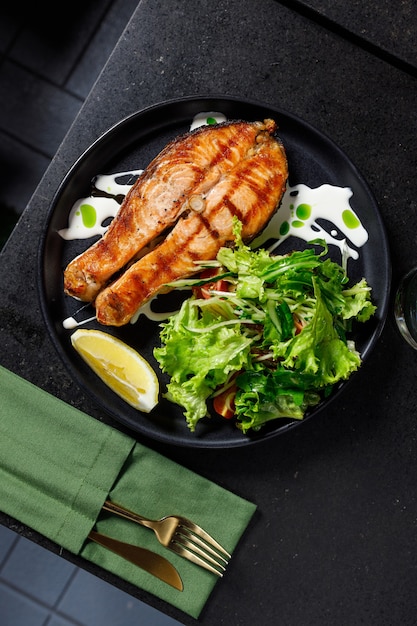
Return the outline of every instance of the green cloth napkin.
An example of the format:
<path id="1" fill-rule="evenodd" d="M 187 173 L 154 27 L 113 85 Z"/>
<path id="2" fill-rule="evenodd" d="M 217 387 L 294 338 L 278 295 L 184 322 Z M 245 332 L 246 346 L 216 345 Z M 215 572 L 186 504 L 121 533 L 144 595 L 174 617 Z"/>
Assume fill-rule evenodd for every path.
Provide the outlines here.
<path id="1" fill-rule="evenodd" d="M 220 579 L 160 545 L 152 531 L 101 510 L 104 501 L 107 497 L 147 517 L 156 518 L 175 513 L 189 518 L 202 526 L 232 553 L 255 511 L 256 506 L 210 481 L 179 465 L 112 428 L 74 408 L 0 366 L 0 506 L 3 512 L 15 518 L 71 552 L 77 554 L 177 607 L 195 618 L 199 616 L 214 586 Z M 177 568 L 184 584 L 184 590 L 180 592 L 86 538 L 93 527 L 120 540 L 140 545 L 164 556 Z"/>

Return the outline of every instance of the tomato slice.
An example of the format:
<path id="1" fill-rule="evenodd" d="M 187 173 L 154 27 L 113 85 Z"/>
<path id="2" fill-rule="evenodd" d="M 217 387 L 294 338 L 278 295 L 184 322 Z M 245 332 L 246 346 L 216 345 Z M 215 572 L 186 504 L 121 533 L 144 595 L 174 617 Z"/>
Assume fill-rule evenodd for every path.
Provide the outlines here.
<path id="1" fill-rule="evenodd" d="M 295 334 L 297 335 L 303 330 L 304 326 L 305 325 L 303 321 L 299 319 L 296 315 L 293 316 L 294 320 L 295 329 Z"/>
<path id="2" fill-rule="evenodd" d="M 226 419 L 230 419 L 234 416 L 235 412 L 235 407 L 234 400 L 236 393 L 237 388 L 234 384 L 233 386 L 227 389 L 223 392 L 213 398 L 213 407 L 216 412 L 217 413 Z"/>
<path id="3" fill-rule="evenodd" d="M 195 297 L 200 298 L 207 299 L 211 297 L 211 291 L 228 291 L 228 282 L 222 279 L 216 281 L 210 282 L 203 285 L 197 286 L 192 289 L 193 293 Z M 211 278 L 211 277 L 215 278 L 216 275 L 222 271 L 218 268 L 208 268 L 202 272 L 201 272 L 200 276 L 202 279 Z"/>

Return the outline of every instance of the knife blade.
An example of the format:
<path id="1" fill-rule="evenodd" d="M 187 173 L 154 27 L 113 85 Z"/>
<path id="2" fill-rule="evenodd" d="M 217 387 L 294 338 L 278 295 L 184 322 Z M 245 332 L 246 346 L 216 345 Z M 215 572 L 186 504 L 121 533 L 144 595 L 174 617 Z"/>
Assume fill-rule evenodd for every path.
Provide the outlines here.
<path id="1" fill-rule="evenodd" d="M 183 583 L 175 567 L 166 559 L 158 554 L 144 548 L 131 544 L 129 544 L 95 531 L 90 531 L 88 538 L 93 541 L 117 554 L 177 589 L 183 591 Z"/>

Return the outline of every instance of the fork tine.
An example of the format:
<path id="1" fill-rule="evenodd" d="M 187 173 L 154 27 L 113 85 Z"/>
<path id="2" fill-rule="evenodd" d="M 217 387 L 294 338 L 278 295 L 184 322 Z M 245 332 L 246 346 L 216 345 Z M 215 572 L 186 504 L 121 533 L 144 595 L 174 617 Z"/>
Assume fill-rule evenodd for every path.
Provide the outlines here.
<path id="1" fill-rule="evenodd" d="M 213 556 L 204 549 L 202 549 L 192 541 L 191 541 L 184 535 L 180 533 L 176 533 L 172 541 L 191 551 L 198 556 L 203 558 L 210 563 L 214 565 L 224 571 L 227 564 L 227 562 L 224 564 L 219 561 L 219 557 L 216 553 L 217 558 L 213 558 Z"/>
<path id="2" fill-rule="evenodd" d="M 208 562 L 201 558 L 196 554 L 190 550 L 189 550 L 182 544 L 176 541 L 172 541 L 169 546 L 169 549 L 173 551 L 183 557 L 196 564 L 217 575 L 217 576 L 222 577 L 225 570 L 224 566 L 213 561 L 219 569 L 217 569 Z"/>
<path id="3" fill-rule="evenodd" d="M 216 551 L 211 545 L 201 539 L 199 535 L 197 535 L 187 527 L 179 526 L 176 534 L 180 534 L 188 539 L 194 544 L 193 549 L 200 554 L 201 552 L 204 556 L 207 554 L 212 555 L 216 560 L 220 559 L 226 564 L 228 563 L 228 559 L 227 559 L 222 555 L 227 551 L 220 552 L 220 550 Z"/>
<path id="4" fill-rule="evenodd" d="M 181 527 L 200 537 L 206 541 L 210 546 L 214 547 L 222 554 L 229 559 L 231 558 L 231 554 L 224 549 L 216 540 L 203 529 L 199 526 L 186 518 L 180 517 L 181 523 Z"/>

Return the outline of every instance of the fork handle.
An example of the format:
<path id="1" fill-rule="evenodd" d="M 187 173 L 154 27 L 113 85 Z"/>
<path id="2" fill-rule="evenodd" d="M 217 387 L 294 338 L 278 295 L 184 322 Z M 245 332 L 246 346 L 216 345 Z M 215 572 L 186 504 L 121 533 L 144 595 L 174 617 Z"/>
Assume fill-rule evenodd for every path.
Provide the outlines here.
<path id="1" fill-rule="evenodd" d="M 108 500 L 106 500 L 101 509 L 110 512 L 146 527 L 151 528 L 152 522 L 148 520 L 140 515 L 123 507 L 122 506 Z"/>

